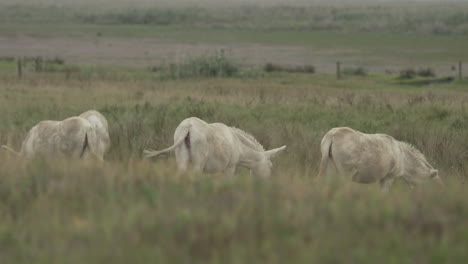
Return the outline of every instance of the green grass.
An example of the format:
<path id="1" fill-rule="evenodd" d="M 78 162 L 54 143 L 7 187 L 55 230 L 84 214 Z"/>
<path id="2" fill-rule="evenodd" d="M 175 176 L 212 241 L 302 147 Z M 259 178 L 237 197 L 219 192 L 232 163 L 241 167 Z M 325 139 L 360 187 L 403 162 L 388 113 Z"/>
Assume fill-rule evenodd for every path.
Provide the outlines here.
<path id="1" fill-rule="evenodd" d="M 210 57 L 195 58 L 188 75 L 164 78 L 165 72 L 123 65 L 55 65 L 53 70 L 36 74 L 32 62 L 27 64 L 22 80 L 16 77 L 16 62 L 0 59 L 0 145 L 6 144 L 18 150 L 29 129 L 42 120 L 60 120 L 96 108 L 108 119 L 112 146 L 104 164 L 36 160 L 25 162 L 0 149 L 0 263 L 371 263 L 463 263 L 468 257 L 467 199 L 465 184 L 468 179 L 468 145 L 467 80 L 426 84 L 443 77 L 402 80 L 397 76 L 369 73 L 364 76 L 344 75 L 340 81 L 333 74 L 308 74 L 277 72 L 269 73 L 239 63 L 240 73 L 227 78 L 195 70 L 202 66 L 210 72 L 218 68 Z M 424 62 L 427 67 L 467 57 L 468 40 L 465 35 L 464 4 L 313 4 L 299 3 L 256 6 L 237 4 L 200 5 L 199 9 L 187 10 L 187 3 L 166 3 L 143 1 L 133 11 L 128 9 L 129 1 L 115 1 L 110 5 L 92 3 L 86 0 L 51 4 L 50 0 L 41 0 L 34 3 L 5 1 L 0 4 L 0 34 L 5 37 L 23 34 L 35 36 L 36 41 L 46 38 L 155 38 L 174 43 L 291 45 L 317 50 L 333 64 L 339 57 L 348 68 L 347 59 L 358 57 L 365 69 L 371 64 L 390 65 L 396 60 Z M 317 179 L 320 139 L 330 128 L 348 126 L 367 133 L 384 133 L 415 145 L 438 171 L 446 185 L 444 189 L 430 182 L 411 191 L 398 180 L 388 195 L 380 193 L 377 185 L 357 184 L 339 177 Z M 147 148 L 160 149 L 172 144 L 174 130 L 181 121 L 189 116 L 197 116 L 209 122 L 222 122 L 253 134 L 267 149 L 287 145 L 287 149 L 275 159 L 272 178 L 263 179 L 252 178 L 246 169 L 239 168 L 234 178 L 226 178 L 221 175 L 178 175 L 173 154 L 157 160 L 142 160 L 142 151 Z M 176 13 L 165 17 L 164 26 L 155 17 L 146 26 L 137 21 L 122 23 L 118 15 L 132 13 L 131 20 L 147 11 L 152 14 Z M 180 18 L 185 12 L 188 17 L 205 15 L 197 24 Z M 334 10 L 337 20 L 325 23 Z M 450 24 L 449 32 L 436 32 Z"/>
<path id="2" fill-rule="evenodd" d="M 210 2 L 192 3 L 180 2 L 176 3 L 139 1 L 137 5 L 125 0 L 115 3 L 98 5 L 85 0 L 59 4 L 48 0 L 33 3 L 6 1 L 0 4 L 0 35 L 7 38 L 6 45 L 17 45 L 14 36 L 31 36 L 39 43 L 44 39 L 57 38 L 53 45 L 61 45 L 60 39 L 70 41 L 74 39 L 87 42 L 114 44 L 126 45 L 125 39 L 147 39 L 162 41 L 165 50 L 173 44 L 181 44 L 185 47 L 196 44 L 212 50 L 221 45 L 235 52 L 238 60 L 253 64 L 271 62 L 276 64 L 283 61 L 285 56 L 289 56 L 286 62 L 292 65 L 307 64 L 315 66 L 317 72 L 332 72 L 334 63 L 339 60 L 343 63 L 343 67 L 362 67 L 372 72 L 398 71 L 406 67 L 431 67 L 439 74 L 456 74 L 451 68 L 468 56 L 467 21 L 465 11 L 466 3 L 371 3 L 367 2 L 351 3 L 307 3 L 303 2 L 254 4 L 249 2 L 235 3 L 216 3 Z M 103 61 L 140 64 L 147 59 L 162 61 L 166 59 L 171 60 L 173 54 L 181 55 L 187 52 L 182 47 L 159 55 L 150 53 L 132 58 L 119 53 L 106 55 Z M 85 64 L 91 62 L 70 53 L 57 46 L 57 52 L 66 59 Z M 256 56 L 239 54 L 243 48 L 249 52 L 264 45 L 268 47 Z M 140 22 L 139 18 L 148 16 L 156 21 Z M 7 47 L 7 52 L 20 56 L 19 51 Z M 448 32 L 438 32 L 445 27 Z M 160 24 L 159 19 L 169 20 Z M 19 37 L 19 41 L 24 43 L 24 39 Z"/>
<path id="3" fill-rule="evenodd" d="M 388 60 L 387 64 L 392 64 L 395 58 L 407 59 L 414 59 L 426 63 L 433 63 L 434 61 L 454 63 L 468 56 L 468 50 L 464 47 L 468 46 L 468 38 L 464 36 L 439 36 L 429 35 L 392 33 L 360 32 L 355 33 L 326 31 L 261 30 L 235 29 L 228 30 L 218 29 L 169 26 L 127 25 L 93 25 L 71 24 L 5 24 L 0 26 L 0 34 L 15 34 L 19 32 L 36 36 L 40 39 L 54 36 L 83 37 L 93 37 L 98 38 L 98 33 L 105 37 L 141 38 L 146 37 L 152 37 L 167 41 L 190 43 L 231 44 L 229 43 L 244 44 L 254 43 L 258 44 L 304 46 L 314 49 L 321 49 L 325 52 L 333 51 L 329 56 L 332 61 L 338 58 L 345 60 L 349 56 L 358 57 L 365 61 L 362 57 L 378 57 L 381 65 L 383 60 Z"/>
<path id="4" fill-rule="evenodd" d="M 447 192 L 434 188 L 410 192 L 400 185 L 386 196 L 375 190 L 338 181 L 326 184 L 311 179 L 284 173 L 267 180 L 255 179 L 243 174 L 233 179 L 205 176 L 176 178 L 172 173 L 173 165 L 166 168 L 146 162 L 133 161 L 96 167 L 65 164 L 60 165 L 37 162 L 24 166 L 13 161 L 7 166 L 3 165 L 0 195 L 2 261 L 9 263 L 93 263 L 110 262 L 114 263 L 147 262 L 182 263 L 243 263 L 247 262 L 290 263 L 336 263 L 347 262 L 374 263 L 412 263 L 419 261 L 426 263 L 459 263 L 465 260 L 468 231 L 464 221 L 468 214 L 464 188 L 456 183 L 449 183 Z"/>
<path id="5" fill-rule="evenodd" d="M 248 1 L 235 2 L 231 3 L 214 1 L 189 2 L 179 1 L 173 3 L 166 1 L 101 1 L 97 3 L 85 0 L 59 3 L 49 0 L 32 2 L 4 1 L 0 6 L 0 20 L 4 23 L 60 23 L 65 21 L 73 23 L 86 24 L 114 24 L 118 25 L 127 24 L 170 25 L 180 25 L 205 28 L 254 29 L 313 30 L 341 31 L 354 32 L 382 32 L 405 33 L 446 34 L 466 35 L 468 31 L 468 17 L 464 11 L 468 7 L 466 3 L 459 3 L 414 2 L 406 3 L 402 1 L 397 2 L 377 3 L 370 1 L 360 1 L 344 3 L 339 1 L 331 3 L 325 1 L 309 3 L 305 1 L 293 1 L 286 3 L 278 1 L 259 3 Z"/>
<path id="6" fill-rule="evenodd" d="M 338 263 L 347 262 L 370 263 L 458 263 L 467 258 L 468 231 L 464 222 L 468 206 L 463 183 L 468 177 L 466 133 L 468 118 L 465 108 L 468 95 L 465 82 L 420 86 L 394 84 L 396 77 L 382 75 L 348 76 L 338 81 L 333 75 L 276 73 L 247 78 L 198 78 L 161 81 L 145 69 L 110 67 L 99 68 L 83 67 L 90 75 L 72 75 L 66 80 L 64 73 L 29 73 L 20 81 L 11 73 L 3 72 L 0 87 L 0 141 L 18 149 L 27 131 L 39 121 L 47 119 L 61 120 L 89 109 L 99 109 L 109 120 L 112 148 L 102 165 L 37 160 L 29 162 L 19 161 L 4 151 L 0 151 L 0 249 L 2 261 L 6 263 L 128 263 L 132 262 L 195 263 L 244 263 L 248 262 L 289 263 Z M 399 181 L 388 195 L 380 194 L 377 185 L 352 184 L 349 179 L 319 180 L 315 178 L 320 157 L 319 146 L 321 138 L 326 131 L 335 126 L 348 126 L 370 133 L 386 133 L 416 145 L 439 171 L 447 185 L 444 189 L 429 183 L 411 191 Z M 163 148 L 171 144 L 174 130 L 182 119 L 196 115 L 210 122 L 223 122 L 251 132 L 267 149 L 287 144 L 288 149 L 274 160 L 274 175 L 268 179 L 253 179 L 245 169 L 240 169 L 232 180 L 219 175 L 177 175 L 174 157 L 150 161 L 140 158 L 144 148 Z"/>

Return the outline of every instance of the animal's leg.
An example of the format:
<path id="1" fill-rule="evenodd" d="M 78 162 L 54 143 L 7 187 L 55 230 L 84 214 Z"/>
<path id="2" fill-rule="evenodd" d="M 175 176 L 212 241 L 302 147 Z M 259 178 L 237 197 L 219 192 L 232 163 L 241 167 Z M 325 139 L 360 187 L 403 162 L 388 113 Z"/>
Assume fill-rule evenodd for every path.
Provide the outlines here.
<path id="1" fill-rule="evenodd" d="M 192 173 L 195 174 L 201 174 L 203 171 L 203 166 L 202 166 L 199 164 L 192 164 L 191 169 Z"/>
<path id="2" fill-rule="evenodd" d="M 195 174 L 199 174 L 203 172 L 205 167 L 206 161 L 205 155 L 202 153 L 198 151 L 194 151 L 192 148 L 192 152 L 189 155 L 191 156 L 188 156 L 188 163 L 190 164 L 190 168 L 193 173 Z"/>
<path id="3" fill-rule="evenodd" d="M 234 166 L 230 167 L 228 167 L 225 171 L 225 175 L 228 177 L 233 177 L 235 173 L 236 167 Z"/>
<path id="4" fill-rule="evenodd" d="M 190 163 L 190 158 L 187 149 L 183 148 L 177 148 L 175 152 L 176 159 L 178 170 L 179 173 L 182 174 L 186 173 L 189 167 Z"/>
<path id="5" fill-rule="evenodd" d="M 198 174 L 203 173 L 208 159 L 208 151 L 201 142 L 192 139 L 191 143 L 191 147 L 189 155 L 190 155 L 190 159 L 189 160 L 191 167 L 193 173 Z"/>
<path id="6" fill-rule="evenodd" d="M 416 183 L 406 178 L 404 178 L 405 183 L 406 183 L 411 190 L 412 190 L 414 189 L 416 184 L 414 184 Z"/>
<path id="7" fill-rule="evenodd" d="M 320 172 L 321 172 L 318 177 L 320 179 L 327 179 L 331 176 L 330 175 L 336 176 L 334 175 L 339 174 L 339 171 L 333 160 L 329 159 L 327 163 L 325 168 L 321 162 L 320 166 L 323 168 L 320 168 Z"/>
<path id="8" fill-rule="evenodd" d="M 382 192 L 387 193 L 393 184 L 395 177 L 391 176 L 386 176 L 380 180 L 380 188 Z"/>

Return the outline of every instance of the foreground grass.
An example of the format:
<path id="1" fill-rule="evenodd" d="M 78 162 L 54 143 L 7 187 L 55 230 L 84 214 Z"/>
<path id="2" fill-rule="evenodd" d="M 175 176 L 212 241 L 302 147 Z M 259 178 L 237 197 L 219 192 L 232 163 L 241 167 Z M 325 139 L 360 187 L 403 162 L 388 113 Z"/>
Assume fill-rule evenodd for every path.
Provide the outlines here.
<path id="1" fill-rule="evenodd" d="M 465 184 L 468 174 L 468 159 L 466 133 L 468 126 L 466 82 L 425 86 L 402 85 L 392 76 L 345 77 L 341 81 L 330 75 L 271 74 L 247 78 L 201 78 L 161 81 L 146 72 L 113 70 L 72 76 L 68 79 L 61 73 L 30 73 L 19 81 L 5 68 L 0 88 L 0 144 L 8 144 L 18 149 L 27 131 L 39 121 L 47 119 L 60 120 L 92 108 L 101 111 L 109 120 L 112 148 L 103 165 L 40 161 L 24 162 L 16 160 L 5 152 L 0 152 L 0 262 L 11 263 L 128 263 L 132 262 L 197 263 L 236 263 L 257 262 L 280 263 L 376 263 L 461 263 L 467 258 L 468 230 L 463 220 L 468 216 Z M 411 193 L 405 185 L 399 184 L 387 195 L 381 195 L 376 185 L 353 184 L 348 180 L 319 180 L 315 178 L 320 157 L 319 146 L 322 135 L 331 127 L 348 126 L 369 133 L 385 133 L 416 145 L 440 173 L 447 185 L 444 189 L 428 184 Z M 173 157 L 152 162 L 141 160 L 143 148 L 162 148 L 171 144 L 174 129 L 182 119 L 197 116 L 210 122 L 223 122 L 251 132 L 267 149 L 285 144 L 289 147 L 274 162 L 274 175 L 268 179 L 252 178 L 241 168 L 232 180 L 219 175 L 177 175 Z"/>
<path id="2" fill-rule="evenodd" d="M 342 181 L 321 182 L 310 178 L 292 174 L 286 169 L 280 169 L 269 179 L 254 179 L 243 173 L 232 179 L 202 175 L 174 177 L 174 164 L 162 161 L 156 165 L 142 161 L 112 162 L 99 166 L 37 162 L 26 164 L 1 159 L 2 175 L 0 183 L 0 232 L 1 260 L 5 263 L 99 263 L 103 262 L 124 263 L 168 262 L 173 263 L 243 263 L 247 262 L 290 263 L 337 263 L 348 262 L 371 263 L 462 263 L 467 257 L 468 230 L 464 220 L 468 216 L 465 186 L 451 181 L 444 190 L 429 185 L 412 192 L 399 184 L 387 195 L 380 194 L 377 189 Z"/>

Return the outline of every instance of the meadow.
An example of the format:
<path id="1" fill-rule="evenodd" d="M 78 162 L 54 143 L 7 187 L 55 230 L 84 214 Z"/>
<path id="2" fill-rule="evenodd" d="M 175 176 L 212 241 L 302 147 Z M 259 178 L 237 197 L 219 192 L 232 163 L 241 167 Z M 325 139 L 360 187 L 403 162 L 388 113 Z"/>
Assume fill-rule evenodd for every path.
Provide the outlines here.
<path id="1" fill-rule="evenodd" d="M 44 56 L 44 53 L 0 53 L 0 142 L 18 150 L 28 130 L 42 120 L 61 120 L 94 108 L 108 118 L 112 146 L 102 165 L 70 161 L 20 160 L 5 151 L 0 151 L 0 263 L 258 263 L 463 263 L 468 257 L 468 239 L 466 185 L 468 178 L 468 80 L 457 80 L 456 72 L 435 69 L 435 76 L 416 76 L 408 67 L 418 65 L 430 73 L 434 65 L 448 66 L 466 56 L 463 8 L 466 4 L 370 3 L 314 3 L 294 2 L 287 5 L 245 2 L 208 5 L 202 2 L 175 3 L 143 1 L 138 8 L 129 8 L 129 1 L 118 1 L 112 6 L 91 4 L 86 0 L 66 2 L 42 1 L 0 2 L 0 38 L 11 42 L 26 34 L 39 45 L 55 38 L 66 38 L 68 44 L 45 58 L 48 62 L 38 71 L 29 56 Z M 429 182 L 411 190 L 399 180 L 388 194 L 381 193 L 377 184 L 357 184 L 335 175 L 325 179 L 317 179 L 321 138 L 330 128 L 348 126 L 367 133 L 384 133 L 415 145 L 438 171 L 446 187 Z M 194 115 L 209 122 L 221 122 L 248 131 L 267 149 L 287 145 L 287 149 L 273 160 L 273 175 L 265 180 L 251 177 L 246 169 L 239 168 L 233 178 L 216 175 L 178 175 L 173 155 L 153 160 L 143 159 L 142 152 L 146 148 L 161 149 L 172 144 L 174 130 L 183 119 Z M 286 63 L 291 55 L 264 58 L 257 64 L 239 59 L 235 45 L 231 53 L 212 48 L 208 53 L 188 55 L 178 59 L 143 65 L 127 61 L 131 50 L 113 52 L 111 63 L 97 63 L 80 53 L 68 53 L 79 48 L 82 39 L 96 39 L 99 32 L 102 38 L 146 41 L 150 38 L 167 41 L 169 46 L 177 43 L 220 44 L 233 42 L 268 45 L 283 49 L 285 45 L 317 48 L 325 63 L 309 60 Z M 344 69 L 340 79 L 325 68 L 351 51 L 350 65 L 366 66 Z M 326 22 L 323 16 L 335 16 L 334 27 L 314 28 L 308 24 L 313 16 L 316 22 Z M 384 69 L 403 57 L 415 64 L 396 63 L 394 72 L 375 71 L 375 64 Z M 443 22 L 451 30 L 442 32 L 433 29 L 431 15 Z M 17 57 L 26 61 L 21 79 L 17 73 Z M 386 24 L 377 18 L 383 14 L 389 17 Z M 272 13 L 279 19 L 267 24 Z M 298 55 L 308 57 L 309 53 L 299 50 Z"/>
<path id="2" fill-rule="evenodd" d="M 18 81 L 13 62 L 4 72 L 0 88 L 0 141 L 18 149 L 27 131 L 40 120 L 49 119 L 61 120 L 89 109 L 97 109 L 108 118 L 113 146 L 103 165 L 35 161 L 26 164 L 2 151 L 0 161 L 2 179 L 0 183 L 0 237 L 2 263 L 97 263 L 102 261 L 119 263 L 156 261 L 176 263 L 198 262 L 221 263 L 267 262 L 322 263 L 358 262 L 415 263 L 461 262 L 466 258 L 467 228 L 463 220 L 468 214 L 464 188 L 468 173 L 466 133 L 468 126 L 466 81 L 429 85 L 402 84 L 394 75 L 346 76 L 337 81 L 334 75 L 299 73 L 264 73 L 253 76 L 162 79 L 146 69 L 93 68 L 67 77 L 63 72 L 29 73 Z M 329 129 L 338 126 L 348 126 L 370 133 L 385 133 L 416 145 L 439 171 L 447 186 L 442 189 L 430 182 L 413 191 L 399 182 L 388 195 L 380 194 L 377 185 L 359 185 L 340 178 L 323 181 L 315 179 L 320 158 L 319 146 L 322 135 Z M 191 116 L 197 116 L 209 122 L 222 122 L 251 132 L 267 149 L 287 144 L 288 149 L 274 160 L 274 175 L 268 179 L 253 179 L 245 169 L 239 169 L 235 178 L 227 179 L 220 175 L 200 175 L 178 176 L 173 156 L 153 161 L 141 159 L 144 148 L 162 148 L 171 144 L 173 132 L 180 121 Z"/>
<path id="3" fill-rule="evenodd" d="M 118 64 L 138 66 L 158 65 L 163 61 L 173 62 L 184 56 L 195 56 L 221 49 L 231 51 L 237 59 L 248 65 L 260 65 L 270 62 L 294 65 L 314 64 L 320 72 L 332 73 L 337 60 L 349 65 L 365 67 L 374 72 L 383 73 L 387 71 L 397 72 L 403 67 L 431 67 L 442 74 L 450 74 L 454 65 L 468 56 L 467 44 L 468 18 L 465 11 L 468 7 L 467 3 L 461 1 L 448 4 L 439 2 L 414 2 L 334 1 L 316 1 L 312 2 L 296 0 L 286 3 L 279 1 L 168 1 L 154 1 L 138 0 L 138 4 L 124 0 L 118 1 L 101 0 L 96 2 L 87 0 L 69 1 L 41 0 L 32 2 L 5 0 L 0 3 L 0 54 L 17 57 L 28 56 L 61 56 L 70 63 L 113 65 Z"/>

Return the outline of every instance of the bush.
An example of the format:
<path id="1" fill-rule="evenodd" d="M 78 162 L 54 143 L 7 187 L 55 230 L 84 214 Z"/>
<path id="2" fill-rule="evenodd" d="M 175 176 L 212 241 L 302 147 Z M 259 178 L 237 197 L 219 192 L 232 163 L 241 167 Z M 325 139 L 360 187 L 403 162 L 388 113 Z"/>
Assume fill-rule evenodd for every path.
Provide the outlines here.
<path id="1" fill-rule="evenodd" d="M 417 75 L 423 77 L 434 77 L 436 76 L 434 71 L 432 70 L 434 69 L 428 68 L 422 68 L 418 70 Z"/>
<path id="2" fill-rule="evenodd" d="M 408 68 L 409 69 L 405 69 L 400 71 L 400 75 L 399 78 L 402 79 L 411 79 L 415 77 L 416 75 L 416 71 L 414 69 Z"/>
<path id="3" fill-rule="evenodd" d="M 400 70 L 400 74 L 399 78 L 402 79 L 411 79 L 417 76 L 424 77 L 434 77 L 436 76 L 434 71 L 433 69 L 428 67 L 429 68 L 421 68 L 417 71 L 411 68 L 405 69 L 401 71 Z"/>
<path id="4" fill-rule="evenodd" d="M 64 59 L 57 56 L 51 59 L 48 59 L 44 62 L 54 64 L 63 65 L 65 64 L 65 60 Z"/>
<path id="5" fill-rule="evenodd" d="M 183 62 L 178 64 L 173 63 L 159 67 L 152 67 L 151 71 L 159 71 L 163 78 L 175 79 L 197 77 L 230 77 L 235 76 L 239 73 L 240 69 L 239 65 L 232 59 L 226 56 L 222 50 L 212 55 L 204 55 L 187 59 Z"/>
<path id="6" fill-rule="evenodd" d="M 312 65 L 308 65 L 288 66 L 284 66 L 276 64 L 270 63 L 268 63 L 264 65 L 263 70 L 266 72 L 280 72 L 299 73 L 315 73 L 315 67 Z"/>
<path id="7" fill-rule="evenodd" d="M 367 75 L 367 70 L 362 67 L 355 67 L 357 68 L 348 67 L 343 70 L 343 74 L 348 75 L 365 76 Z"/>
<path id="8" fill-rule="evenodd" d="M 267 72 L 277 72 L 282 71 L 284 70 L 282 66 L 276 64 L 270 63 L 266 63 L 263 68 L 264 71 Z"/>

